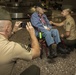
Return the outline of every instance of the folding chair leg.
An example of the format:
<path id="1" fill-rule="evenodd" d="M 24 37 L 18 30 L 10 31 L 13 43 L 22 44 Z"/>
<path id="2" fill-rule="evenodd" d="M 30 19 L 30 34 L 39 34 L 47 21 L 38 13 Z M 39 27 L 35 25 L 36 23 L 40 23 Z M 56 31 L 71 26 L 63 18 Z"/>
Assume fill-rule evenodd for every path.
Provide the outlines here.
<path id="1" fill-rule="evenodd" d="M 40 56 L 41 60 L 42 59 L 43 51 L 43 49 L 41 49 Z"/>

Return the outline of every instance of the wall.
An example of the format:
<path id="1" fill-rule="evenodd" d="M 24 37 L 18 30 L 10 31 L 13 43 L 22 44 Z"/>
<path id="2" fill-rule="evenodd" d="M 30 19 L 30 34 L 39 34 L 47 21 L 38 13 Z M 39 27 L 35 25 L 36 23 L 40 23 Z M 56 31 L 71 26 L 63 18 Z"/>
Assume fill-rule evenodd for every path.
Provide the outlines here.
<path id="1" fill-rule="evenodd" d="M 76 0 L 63 0 L 63 5 L 71 5 L 75 10 L 76 8 Z"/>

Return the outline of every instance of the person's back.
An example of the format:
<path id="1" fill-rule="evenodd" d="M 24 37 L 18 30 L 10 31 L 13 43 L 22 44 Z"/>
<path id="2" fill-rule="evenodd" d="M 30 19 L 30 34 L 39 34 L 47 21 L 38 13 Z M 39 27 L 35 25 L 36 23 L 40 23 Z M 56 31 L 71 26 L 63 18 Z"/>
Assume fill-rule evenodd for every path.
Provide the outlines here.
<path id="1" fill-rule="evenodd" d="M 14 44 L 11 45 L 9 41 L 4 37 L 0 34 L 0 75 L 11 75 L 12 70 L 15 63 L 12 59 L 11 61 L 13 55 L 11 55 L 13 51 L 12 52 L 14 45 Z M 12 43 L 12 42 L 11 41 L 11 43 Z M 9 61 L 10 61 L 10 62 L 9 63 Z"/>

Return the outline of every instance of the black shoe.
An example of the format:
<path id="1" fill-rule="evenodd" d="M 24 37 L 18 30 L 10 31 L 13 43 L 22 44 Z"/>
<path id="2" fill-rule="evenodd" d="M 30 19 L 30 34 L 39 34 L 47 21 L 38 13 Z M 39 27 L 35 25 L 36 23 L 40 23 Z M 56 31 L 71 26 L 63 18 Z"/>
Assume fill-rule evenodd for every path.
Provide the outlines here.
<path id="1" fill-rule="evenodd" d="M 71 52 L 69 51 L 68 50 L 68 49 L 60 47 L 58 47 L 57 50 L 58 53 L 65 54 L 69 54 Z"/>
<path id="2" fill-rule="evenodd" d="M 54 63 L 57 62 L 53 59 L 50 59 L 46 61 L 50 64 L 50 63 Z"/>
<path id="3" fill-rule="evenodd" d="M 40 55 L 41 60 L 43 55 L 43 50 L 41 48 Z"/>
<path id="4" fill-rule="evenodd" d="M 47 57 L 48 58 L 50 59 L 58 57 L 57 56 L 57 52 L 54 51 L 56 50 L 51 50 L 51 51 Z"/>
<path id="5" fill-rule="evenodd" d="M 49 54 L 47 58 L 51 58 L 49 59 L 53 58 L 56 58 L 57 56 L 57 49 L 55 48 L 57 48 L 55 44 L 54 44 L 50 46 L 49 47 Z"/>
<path id="6" fill-rule="evenodd" d="M 70 47 L 70 51 L 74 51 L 74 47 Z"/>
<path id="7" fill-rule="evenodd" d="M 67 58 L 67 54 L 58 54 L 58 57 L 65 58 Z"/>
<path id="8" fill-rule="evenodd" d="M 52 56 L 47 56 L 48 59 L 52 59 L 58 57 L 54 55 Z"/>
<path id="9" fill-rule="evenodd" d="M 52 59 L 57 57 L 57 55 L 51 55 L 47 56 L 48 59 Z"/>

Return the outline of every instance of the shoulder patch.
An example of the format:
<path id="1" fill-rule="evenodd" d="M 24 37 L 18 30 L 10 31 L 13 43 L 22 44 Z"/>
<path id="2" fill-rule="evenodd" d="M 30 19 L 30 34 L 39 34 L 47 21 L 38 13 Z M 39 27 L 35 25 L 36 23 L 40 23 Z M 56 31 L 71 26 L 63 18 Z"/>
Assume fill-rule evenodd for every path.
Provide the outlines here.
<path id="1" fill-rule="evenodd" d="M 23 48 L 29 51 L 31 50 L 29 46 L 25 45 L 20 43 L 20 44 L 22 47 Z"/>

